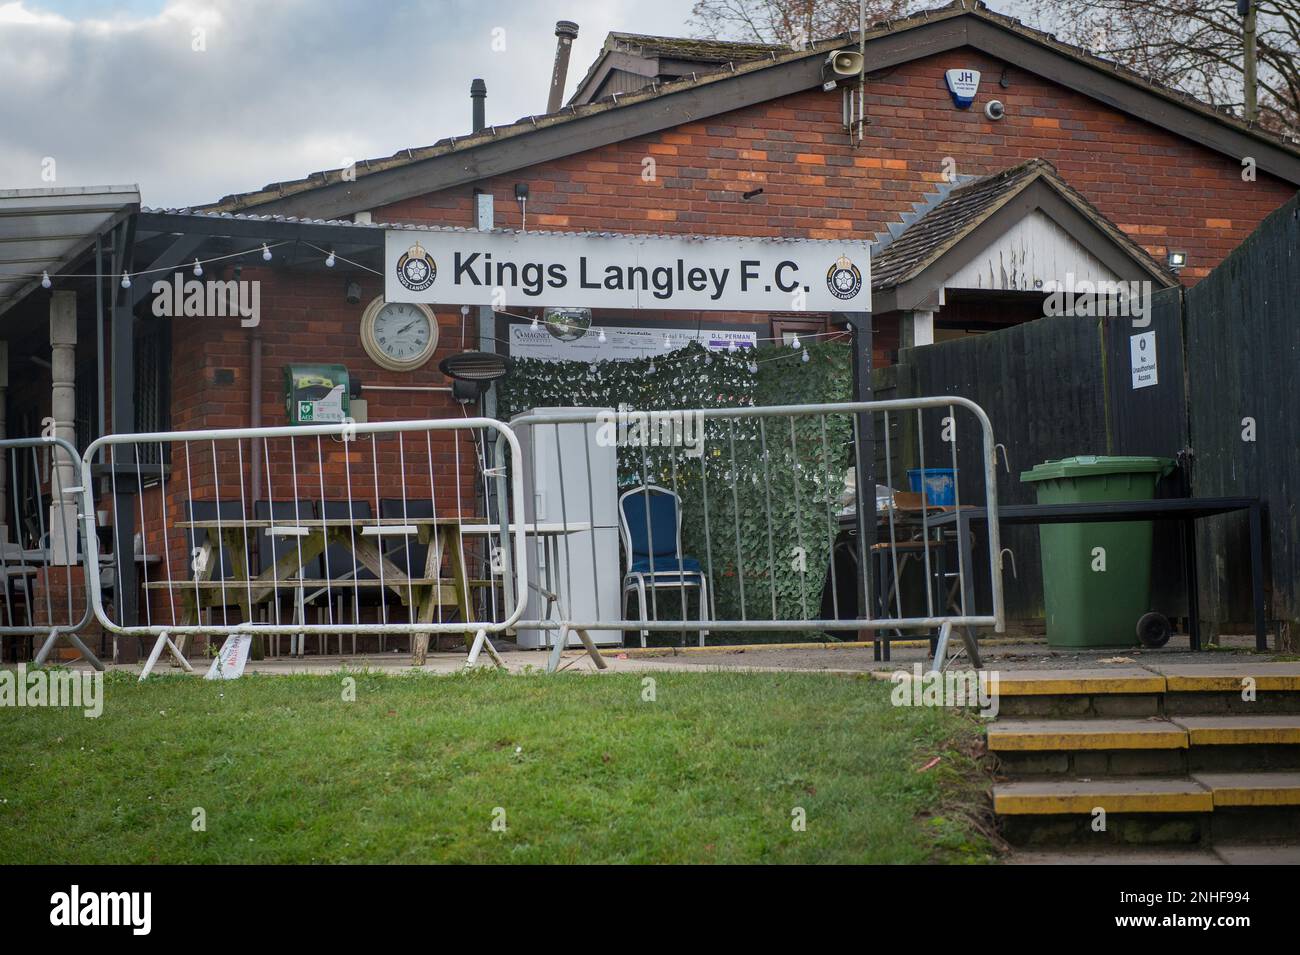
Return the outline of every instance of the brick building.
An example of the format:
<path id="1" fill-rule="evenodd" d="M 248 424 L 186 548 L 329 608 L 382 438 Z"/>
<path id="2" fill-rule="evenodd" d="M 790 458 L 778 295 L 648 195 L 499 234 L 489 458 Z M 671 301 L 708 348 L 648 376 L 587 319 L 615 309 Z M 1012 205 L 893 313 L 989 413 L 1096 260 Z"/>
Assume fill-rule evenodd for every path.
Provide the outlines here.
<path id="1" fill-rule="evenodd" d="M 1042 316 L 1043 280 L 1059 280 L 1060 265 L 1094 268 L 1099 277 L 1194 284 L 1300 187 L 1300 147 L 974 4 L 960 3 L 870 28 L 862 39 L 866 66 L 861 128 L 846 119 L 856 76 L 829 87 L 828 53 L 857 47 L 857 36 L 836 37 L 802 50 L 612 34 L 567 106 L 552 112 L 240 195 L 194 210 L 139 210 L 105 230 L 105 307 L 97 307 L 94 280 L 70 279 L 58 287 L 77 291 L 78 448 L 101 432 L 284 424 L 281 366 L 296 362 L 342 363 L 361 381 L 370 420 L 461 415 L 436 360 L 468 344 L 498 351 L 527 311 L 466 320 L 457 310 L 437 310 L 439 346 L 422 367 L 398 372 L 376 362 L 358 333 L 364 311 L 382 293 L 382 223 L 475 228 L 491 196 L 490 225 L 499 229 L 879 240 L 880 254 L 901 258 L 902 242 L 910 247 L 907 293 L 876 278 L 877 299 L 891 307 L 874 315 L 873 361 L 887 364 L 897 348 Z M 146 281 L 124 291 L 108 278 L 186 270 L 202 258 L 211 277 L 261 280 L 261 322 L 252 331 L 231 320 L 181 321 L 152 318 Z M 25 358 L 44 354 L 49 294 L 31 287 L 8 304 L 10 395 L 24 393 L 28 428 L 49 412 L 44 373 Z M 753 314 L 597 311 L 594 324 L 693 328 L 737 321 L 767 336 L 825 331 L 833 317 L 796 311 Z M 972 103 L 962 108 L 946 80 L 950 70 L 980 73 Z M 951 216 L 978 188 L 993 199 L 980 215 Z M 85 254 L 57 266 L 70 274 L 95 271 Z M 1035 244 L 1050 243 L 1055 264 L 1032 261 Z M 102 423 L 94 415 L 96 393 L 110 395 Z M 1186 256 L 1176 277 L 1168 268 L 1172 252 Z M 100 336 L 117 361 L 93 352 Z M 1040 185 L 1026 190 L 1027 170 Z"/>

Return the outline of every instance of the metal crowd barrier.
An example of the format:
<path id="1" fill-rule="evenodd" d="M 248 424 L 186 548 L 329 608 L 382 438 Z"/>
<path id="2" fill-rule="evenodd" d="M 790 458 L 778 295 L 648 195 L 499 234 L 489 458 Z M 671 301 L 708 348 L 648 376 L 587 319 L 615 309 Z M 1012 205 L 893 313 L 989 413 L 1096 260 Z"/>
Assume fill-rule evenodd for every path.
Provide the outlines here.
<path id="1" fill-rule="evenodd" d="M 974 628 L 1004 629 L 995 447 L 990 421 L 979 406 L 964 398 L 943 396 L 857 403 L 673 411 L 550 409 L 514 418 L 509 427 L 523 442 L 529 549 L 527 609 L 513 627 L 515 633 L 544 632 L 551 651 L 548 670 L 559 667 L 563 650 L 575 640 L 603 667 L 594 634 L 650 633 L 656 631 L 696 632 L 701 647 L 709 631 L 871 631 L 879 642 L 916 630 L 935 631 L 934 666 L 943 666 L 953 629 L 958 629 L 974 665 L 980 665 Z M 987 523 L 987 613 L 978 613 L 973 545 L 966 527 L 955 542 L 955 570 L 946 570 L 945 540 L 929 523 L 933 510 L 923 505 L 906 514 L 889 498 L 863 503 L 857 486 L 843 477 L 863 448 L 859 432 L 865 420 L 883 437 L 885 487 L 895 487 L 890 425 L 915 415 L 921 473 L 927 468 L 924 413 L 942 413 L 943 466 L 953 471 L 953 507 L 963 505 L 958 466 L 958 410 L 973 416 L 977 425 Z M 904 612 L 901 564 L 911 560 L 924 570 L 924 612 Z M 505 496 L 505 447 L 497 442 L 497 498 Z M 660 503 L 672 496 L 679 531 L 664 523 Z M 840 564 L 846 541 L 854 559 L 848 568 Z M 628 598 L 636 598 L 637 615 L 627 615 Z M 662 607 L 677 590 L 676 611 Z M 620 548 L 629 572 L 618 575 Z"/>
<path id="2" fill-rule="evenodd" d="M 88 539 L 92 539 L 96 508 L 106 509 L 121 541 L 131 527 L 145 599 L 134 624 L 122 619 L 121 601 L 106 607 L 104 570 L 96 547 L 87 548 L 86 569 L 90 609 L 98 623 L 111 634 L 155 638 L 142 680 L 165 649 L 188 671 L 184 648 L 189 636 L 261 635 L 290 638 L 290 652 L 302 652 L 306 637 L 336 638 L 341 653 L 345 636 L 372 635 L 410 634 L 415 662 L 423 662 L 430 634 L 474 634 L 469 663 L 483 651 L 500 664 L 489 636 L 512 627 L 524 610 L 521 602 L 498 602 L 499 566 L 518 567 L 518 579 L 505 581 L 508 594 L 526 593 L 523 528 L 490 533 L 492 519 L 509 529 L 523 510 L 522 470 L 513 467 L 493 505 L 502 511 L 490 517 L 481 484 L 497 474 L 481 466 L 492 436 L 507 465 L 519 455 L 512 430 L 489 418 L 358 423 L 110 435 L 92 442 L 81 459 L 82 513 Z"/>
<path id="3" fill-rule="evenodd" d="M 78 635 L 90 617 L 89 602 L 84 600 L 85 582 L 74 583 L 79 556 L 91 550 L 77 520 L 81 488 L 77 482 L 80 471 L 80 456 L 69 442 L 53 436 L 0 440 L 0 496 L 5 508 L 5 533 L 0 541 L 0 575 L 3 609 L 0 613 L 0 645 L 7 638 L 44 636 L 44 642 L 33 658 L 36 665 L 44 664 L 60 636 L 69 640 L 92 666 L 103 671 L 103 664 Z M 54 578 L 61 570 L 63 594 L 55 596 Z"/>
<path id="4" fill-rule="evenodd" d="M 526 414 L 506 424 L 483 418 L 112 435 L 96 440 L 79 459 L 69 443 L 49 437 L 0 441 L 12 500 L 11 520 L 24 536 L 0 555 L 6 588 L 0 636 L 45 635 L 38 663 L 64 635 L 98 668 L 102 665 L 77 635 L 92 616 L 109 634 L 155 638 L 142 679 L 166 650 L 188 671 L 184 647 L 189 636 L 265 635 L 301 654 L 308 636 L 338 640 L 368 635 L 410 634 L 415 662 L 423 663 L 430 634 L 474 634 L 467 665 L 484 652 L 501 664 L 489 635 L 509 632 L 523 645 L 550 649 L 548 670 L 555 670 L 571 642 L 605 667 L 598 645 L 661 631 L 695 632 L 702 647 L 709 632 L 871 632 L 878 646 L 909 631 L 933 631 L 935 667 L 943 665 L 954 629 L 979 666 L 975 628 L 1004 629 L 995 443 L 987 415 L 966 398 L 942 397 L 856 403 L 673 411 L 555 409 Z M 873 497 L 845 472 L 882 443 L 884 487 L 895 488 L 893 427 L 914 421 L 918 467 L 926 474 L 926 437 L 940 414 L 941 463 L 953 473 L 951 506 L 962 507 L 958 412 L 975 419 L 988 529 L 985 592 L 976 594 L 976 556 L 967 522 L 957 522 L 955 542 L 931 525 L 932 507 L 900 507 L 897 494 Z M 100 554 L 96 527 L 111 522 L 116 544 L 138 570 L 145 599 L 133 623 L 121 555 Z M 78 558 L 85 564 L 86 607 L 79 614 L 70 572 L 57 601 L 48 585 L 50 569 Z M 902 586 L 909 562 L 922 573 L 924 600 Z"/>

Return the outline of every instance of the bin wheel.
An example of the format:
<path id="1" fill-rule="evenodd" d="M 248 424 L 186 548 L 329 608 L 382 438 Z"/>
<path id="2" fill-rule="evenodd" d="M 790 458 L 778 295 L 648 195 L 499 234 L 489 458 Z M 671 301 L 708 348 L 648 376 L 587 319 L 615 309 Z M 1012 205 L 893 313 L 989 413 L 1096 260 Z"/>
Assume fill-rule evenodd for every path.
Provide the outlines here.
<path id="1" fill-rule="evenodd" d="M 1172 633 L 1172 627 L 1170 621 L 1162 614 L 1155 612 L 1150 612 L 1141 617 L 1138 622 L 1136 628 L 1137 637 L 1143 646 L 1149 648 L 1158 648 L 1164 646 L 1168 641 Z"/>

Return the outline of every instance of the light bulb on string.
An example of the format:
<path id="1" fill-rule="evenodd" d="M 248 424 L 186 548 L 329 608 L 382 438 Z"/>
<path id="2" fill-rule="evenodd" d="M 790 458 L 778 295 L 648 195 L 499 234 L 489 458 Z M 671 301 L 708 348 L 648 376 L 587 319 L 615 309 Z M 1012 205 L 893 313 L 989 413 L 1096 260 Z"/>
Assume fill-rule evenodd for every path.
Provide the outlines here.
<path id="1" fill-rule="evenodd" d="M 810 361 L 810 357 L 809 353 L 805 347 L 802 353 L 801 361 L 804 363 L 808 363 Z"/>
<path id="2" fill-rule="evenodd" d="M 50 289 L 52 286 L 52 282 L 48 274 L 48 271 L 42 271 L 41 286 L 45 289 Z"/>
<path id="3" fill-rule="evenodd" d="M 131 288 L 131 280 L 129 274 L 123 273 L 120 285 L 123 289 L 127 289 Z"/>
<path id="4" fill-rule="evenodd" d="M 535 331 L 539 329 L 540 325 L 538 317 L 534 315 L 531 322 L 531 329 Z"/>
<path id="5" fill-rule="evenodd" d="M 738 347 L 734 339 L 729 341 L 727 350 L 730 354 L 734 354 L 738 351 Z"/>
<path id="6" fill-rule="evenodd" d="M 656 372 L 656 366 L 653 361 L 652 361 L 648 367 L 647 372 L 650 375 L 654 375 Z"/>
<path id="7" fill-rule="evenodd" d="M 801 342 L 796 332 L 790 343 L 790 347 L 794 350 L 798 351 L 801 347 Z"/>
<path id="8" fill-rule="evenodd" d="M 606 343 L 607 338 L 605 333 L 603 329 L 599 329 L 597 338 L 598 342 L 602 344 Z"/>
<path id="9" fill-rule="evenodd" d="M 756 374 L 758 371 L 758 366 L 756 362 L 751 360 L 748 365 L 748 371 L 752 374 Z"/>
<path id="10" fill-rule="evenodd" d="M 335 254 L 333 250 L 331 250 L 326 259 L 325 262 L 326 267 L 331 268 L 335 267 Z"/>
<path id="11" fill-rule="evenodd" d="M 262 260 L 269 263 L 272 259 L 272 254 L 267 244 L 262 244 Z"/>
<path id="12" fill-rule="evenodd" d="M 193 275 L 196 277 L 201 277 L 203 274 L 203 270 L 200 261 L 196 258 L 194 261 Z"/>

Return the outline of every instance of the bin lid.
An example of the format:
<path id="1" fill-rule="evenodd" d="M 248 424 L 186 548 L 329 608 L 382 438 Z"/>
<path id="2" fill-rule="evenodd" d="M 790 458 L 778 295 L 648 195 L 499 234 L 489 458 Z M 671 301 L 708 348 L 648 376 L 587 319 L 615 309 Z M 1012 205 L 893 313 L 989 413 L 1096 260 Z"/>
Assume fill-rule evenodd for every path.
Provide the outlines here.
<path id="1" fill-rule="evenodd" d="M 1031 470 L 1022 472 L 1020 478 L 1022 482 L 1030 482 L 1066 478 L 1131 473 L 1156 473 L 1163 475 L 1172 470 L 1176 462 L 1168 458 L 1148 456 L 1123 456 L 1081 455 L 1063 459 L 1045 462 L 1034 466 Z"/>

